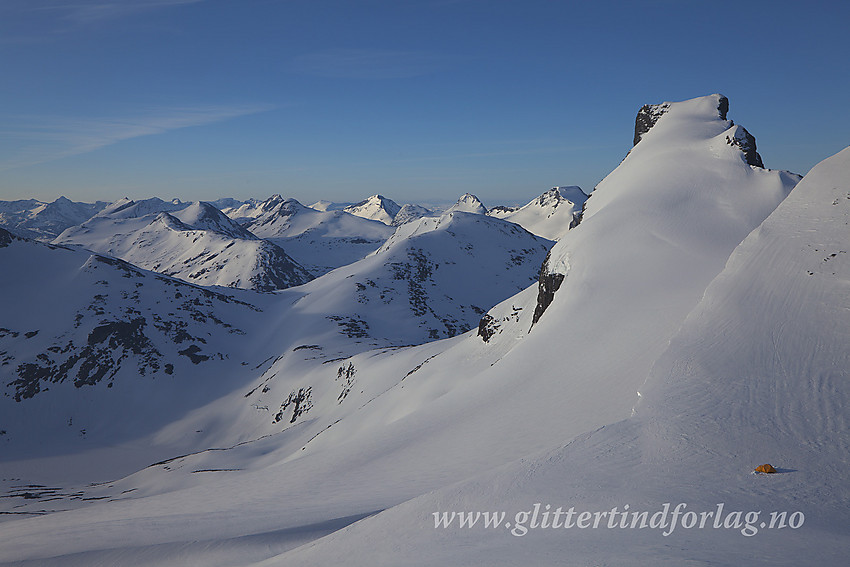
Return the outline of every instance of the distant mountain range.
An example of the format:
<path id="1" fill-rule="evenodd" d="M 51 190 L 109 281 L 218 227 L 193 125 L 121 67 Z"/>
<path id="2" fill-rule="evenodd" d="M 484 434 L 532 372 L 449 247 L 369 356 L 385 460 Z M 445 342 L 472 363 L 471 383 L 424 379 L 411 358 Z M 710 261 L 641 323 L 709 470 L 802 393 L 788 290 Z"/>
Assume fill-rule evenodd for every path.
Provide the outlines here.
<path id="1" fill-rule="evenodd" d="M 199 284 L 269 291 L 299 285 L 312 279 L 312 274 L 291 258 L 281 248 L 270 242 L 258 238 L 234 222 L 209 203 L 176 203 L 153 199 L 138 202 L 127 199 L 115 203 L 81 224 L 67 229 L 52 241 L 56 244 L 74 245 L 125 260 L 137 266 Z"/>

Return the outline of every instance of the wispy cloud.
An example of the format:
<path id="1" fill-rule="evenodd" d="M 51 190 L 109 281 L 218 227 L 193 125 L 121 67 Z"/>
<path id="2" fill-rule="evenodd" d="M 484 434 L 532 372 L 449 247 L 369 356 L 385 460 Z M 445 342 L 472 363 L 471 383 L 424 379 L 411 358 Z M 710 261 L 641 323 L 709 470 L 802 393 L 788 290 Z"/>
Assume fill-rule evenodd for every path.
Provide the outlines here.
<path id="1" fill-rule="evenodd" d="M 93 0 L 92 1 L 68 2 L 52 2 L 42 7 L 43 10 L 52 10 L 59 14 L 65 19 L 75 23 L 85 24 L 107 20 L 126 17 L 145 11 L 201 2 L 206 0 L 141 0 L 115 1 Z"/>
<path id="2" fill-rule="evenodd" d="M 333 78 L 388 79 L 414 77 L 432 73 L 448 66 L 453 61 L 449 57 L 432 52 L 373 49 L 329 49 L 293 57 L 291 61 L 292 70 L 307 74 Z"/>
<path id="3" fill-rule="evenodd" d="M 200 106 L 150 110 L 128 117 L 69 118 L 65 117 L 17 117 L 4 119 L 5 126 L 0 131 L 0 171 L 39 164 L 71 156 L 87 153 L 122 141 L 194 126 L 201 126 L 270 110 L 275 107 L 268 105 L 246 105 L 242 106 Z"/>
<path id="4" fill-rule="evenodd" d="M 0 0 L 0 43 L 10 44 L 33 43 L 80 31 L 88 31 L 91 27 L 106 22 L 130 18 L 148 12 L 192 4 L 202 3 L 207 0 Z"/>

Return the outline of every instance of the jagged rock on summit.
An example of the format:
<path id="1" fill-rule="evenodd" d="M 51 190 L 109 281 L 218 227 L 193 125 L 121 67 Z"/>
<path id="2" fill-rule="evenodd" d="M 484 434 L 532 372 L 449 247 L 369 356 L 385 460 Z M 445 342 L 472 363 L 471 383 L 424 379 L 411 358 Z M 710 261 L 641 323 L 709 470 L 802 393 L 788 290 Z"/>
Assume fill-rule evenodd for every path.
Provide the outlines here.
<path id="1" fill-rule="evenodd" d="M 652 105 L 644 105 L 638 112 L 635 122 L 633 145 L 637 145 L 643 137 L 670 108 L 670 103 L 663 103 Z"/>

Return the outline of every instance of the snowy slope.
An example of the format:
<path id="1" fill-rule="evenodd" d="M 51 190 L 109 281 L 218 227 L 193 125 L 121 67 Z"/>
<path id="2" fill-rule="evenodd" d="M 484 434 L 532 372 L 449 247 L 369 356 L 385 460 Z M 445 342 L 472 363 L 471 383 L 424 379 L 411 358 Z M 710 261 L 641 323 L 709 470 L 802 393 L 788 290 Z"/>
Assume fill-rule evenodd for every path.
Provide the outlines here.
<path id="1" fill-rule="evenodd" d="M 248 199 L 250 200 L 235 203 L 225 206 L 218 206 L 215 201 L 211 203 L 227 216 L 238 223 L 243 224 L 261 213 L 264 201 L 260 201 L 255 199 Z"/>
<path id="2" fill-rule="evenodd" d="M 411 204 L 408 203 L 403 205 L 395 216 L 392 222 L 392 226 L 399 226 L 406 223 L 423 217 L 434 216 L 439 216 L 439 213 L 421 205 Z"/>
<path id="3" fill-rule="evenodd" d="M 88 203 L 73 202 L 64 197 L 60 197 L 49 204 L 36 200 L 0 201 L 0 227 L 4 227 L 26 237 L 49 241 L 66 229 L 81 223 L 93 216 L 108 204 L 104 202 Z"/>
<path id="4" fill-rule="evenodd" d="M 487 214 L 487 209 L 478 198 L 478 197 L 470 193 L 466 193 L 460 197 L 456 203 L 444 211 L 445 213 L 454 212 L 454 211 L 481 214 Z"/>
<path id="5" fill-rule="evenodd" d="M 233 211 L 237 210 L 244 205 L 249 204 L 256 203 L 256 199 L 241 200 L 228 197 L 218 199 L 208 202 L 216 208 L 226 214 Z"/>
<path id="6" fill-rule="evenodd" d="M 295 199 L 284 199 L 277 194 L 265 201 L 259 206 L 251 220 L 243 223 L 252 233 L 282 247 L 299 263 L 318 276 L 337 267 L 357 261 L 375 250 L 393 233 L 393 229 L 382 222 L 359 217 L 344 211 L 337 210 L 322 212 L 304 206 Z"/>
<path id="7" fill-rule="evenodd" d="M 533 234 L 552 240 L 557 240 L 572 227 L 578 224 L 583 206 L 588 197 L 578 186 L 568 186 L 566 187 L 556 187 L 546 192 L 522 207 L 514 209 L 502 207 L 496 207 L 487 212 L 488 215 L 518 224 Z"/>
<path id="8" fill-rule="evenodd" d="M 17 455 L 49 455 L 57 452 L 90 450 L 139 437 L 200 404 L 230 391 L 244 374 L 242 361 L 255 358 L 256 340 L 248 338 L 249 323 L 262 313 L 253 303 L 262 296 L 245 294 L 239 299 L 138 269 L 122 261 L 88 252 L 11 237 L 8 232 L 0 231 L 0 287 L 9 300 L 0 303 L 0 343 L 3 395 L 0 399 L 0 428 L 3 432 L 3 461 Z M 178 443 L 162 450 L 166 455 L 182 445 Z"/>
<path id="9" fill-rule="evenodd" d="M 142 200 L 133 200 L 128 197 L 124 197 L 108 205 L 98 213 L 97 217 L 107 217 L 115 219 L 127 219 L 140 217 L 161 212 L 171 212 L 180 210 L 189 204 L 176 199 L 169 201 L 165 201 L 156 197 Z"/>
<path id="10" fill-rule="evenodd" d="M 353 416 L 311 442 L 303 456 L 369 478 L 382 475 L 369 461 L 403 476 L 406 471 L 429 471 L 420 481 L 401 486 L 395 494 L 433 488 L 435 483 L 456 481 L 475 470 L 484 470 L 629 416 L 640 387 L 653 364 L 739 242 L 769 214 L 798 180 L 793 175 L 755 168 L 745 162 L 739 149 L 726 144 L 724 134 L 731 126 L 719 116 L 719 95 L 672 104 L 669 111 L 646 136 L 616 170 L 600 183 L 587 204 L 588 216 L 553 247 L 541 275 L 541 284 L 506 301 L 483 318 L 479 333 L 467 335 L 435 354 L 436 344 L 411 355 L 418 363 L 393 352 L 354 362 L 359 375 L 394 375 L 405 380 L 370 402 L 368 415 Z M 334 447 L 371 447 L 354 472 L 353 455 Z M 368 484 L 385 497 L 391 492 Z"/>
<path id="11" fill-rule="evenodd" d="M 360 403 L 361 410 L 343 410 L 312 423 L 303 449 L 275 472 L 289 476 L 283 497 L 294 510 L 315 510 L 301 496 L 320 471 L 328 471 L 321 483 L 327 488 L 334 484 L 331 471 L 346 470 L 346 486 L 357 485 L 357 497 L 335 492 L 336 502 L 347 502 L 349 513 L 375 511 L 393 500 L 399 502 L 529 454 L 556 446 L 582 433 L 628 417 L 649 370 L 738 243 L 772 211 L 797 180 L 793 175 L 751 168 L 733 146 L 728 153 L 723 135 L 730 126 L 718 114 L 719 95 L 674 104 L 659 126 L 667 120 L 669 137 L 649 135 L 599 187 L 586 206 L 594 213 L 556 243 L 542 273 L 543 290 L 532 287 L 491 310 L 478 333 L 412 349 L 353 357 L 356 387 L 340 406 Z M 559 282 L 544 315 L 532 326 L 533 314 Z M 301 378 L 319 392 L 322 377 L 317 372 Z M 343 376 L 334 383 L 339 389 L 348 376 L 344 362 Z M 323 517 L 314 511 L 314 522 Z"/>
<path id="12" fill-rule="evenodd" d="M 551 243 L 507 222 L 457 212 L 437 217 L 422 218 L 403 225 L 375 252 L 362 260 L 335 270 L 301 288 L 308 296 L 299 301 L 299 309 L 321 311 L 343 318 L 340 324 L 353 324 L 367 336 L 386 339 L 392 344 L 418 344 L 430 340 L 454 336 L 475 327 L 488 308 L 534 283 L 539 266 Z"/>
<path id="13" fill-rule="evenodd" d="M 320 200 L 308 206 L 311 208 L 319 211 L 326 212 L 324 211 L 342 210 L 354 203 L 344 202 L 340 203 L 327 200 Z"/>
<path id="14" fill-rule="evenodd" d="M 381 195 L 374 195 L 358 203 L 345 207 L 343 210 L 355 216 L 378 221 L 388 225 L 392 224 L 393 220 L 401 207 L 393 201 Z"/>
<path id="15" fill-rule="evenodd" d="M 277 245 L 257 238 L 208 203 L 168 203 L 158 200 L 136 202 L 130 201 L 111 205 L 85 223 L 68 229 L 53 241 L 57 244 L 76 245 L 125 260 L 141 267 L 201 285 L 215 285 L 267 291 L 301 284 L 311 279 L 311 274 L 293 260 Z"/>
<path id="16" fill-rule="evenodd" d="M 447 529 L 435 547 L 431 502 L 407 504 L 337 534 L 290 554 L 285 552 L 373 513 L 502 466 L 471 488 L 460 485 L 465 503 L 494 494 L 519 494 L 513 506 L 527 495 L 516 491 L 532 482 L 535 470 L 513 460 L 562 445 L 584 432 L 628 418 L 647 375 L 737 245 L 768 216 L 797 180 L 794 176 L 747 165 L 740 147 L 725 142 L 732 124 L 719 114 L 724 98 L 715 95 L 669 105 L 669 110 L 646 132 L 621 165 L 600 184 L 587 204 L 585 220 L 553 246 L 538 283 L 491 309 L 476 332 L 415 347 L 358 351 L 341 345 L 316 325 L 337 309 L 340 269 L 297 289 L 280 292 L 273 338 L 281 343 L 280 357 L 258 367 L 249 389 L 232 393 L 180 419 L 161 433 L 168 438 L 218 423 L 221 441 L 234 436 L 219 425 L 228 422 L 271 435 L 249 444 L 184 456 L 87 492 L 88 496 L 115 500 L 26 521 L 6 522 L 0 539 L 1 561 L 57 557 L 52 564 L 244 564 L 269 558 L 268 564 L 330 564 L 348 542 L 346 561 L 363 564 L 482 563 L 461 553 L 487 550 L 488 546 L 452 547 L 458 536 Z M 398 228 L 399 243 L 390 242 L 362 265 L 415 239 L 414 229 L 436 219 L 424 219 Z M 559 550 L 534 555 L 540 564 L 564 562 L 563 539 L 558 539 Z M 351 306 L 351 291 L 372 291 L 352 273 L 341 307 Z M 607 459 L 603 442 L 578 455 L 578 459 Z M 499 219 L 456 213 L 449 217 L 495 224 Z M 613 491 L 619 476 L 614 477 L 584 494 Z M 459 555 L 457 562 L 440 555 L 441 548 Z M 301 329 L 311 313 L 316 327 Z M 306 340 L 293 347 L 297 332 Z M 403 531 L 406 538 L 389 539 Z"/>
<path id="17" fill-rule="evenodd" d="M 566 446 L 514 463 L 461 484 L 418 498 L 264 565 L 329 564 L 344 556 L 372 565 L 513 565 L 524 562 L 570 565 L 741 565 L 757 559 L 776 565 L 842 564 L 850 538 L 850 474 L 847 467 L 850 390 L 849 317 L 845 306 L 850 275 L 846 232 L 850 217 L 850 147 L 813 168 L 775 212 L 737 248 L 652 369 L 633 417 L 584 435 Z M 484 528 L 482 519 L 474 529 L 434 529 L 434 511 L 507 511 L 505 522 L 516 522 L 517 512 L 524 528 L 531 526 L 535 503 L 539 503 L 536 529 Z M 598 528 L 577 526 L 552 528 L 556 507 L 562 508 L 559 524 L 564 526 L 567 511 L 604 513 Z M 657 515 L 663 527 L 639 529 L 641 510 Z M 780 471 L 775 475 L 752 475 L 755 465 L 770 462 Z M 680 516 L 673 527 L 673 513 L 680 504 Z M 609 527 L 610 511 L 616 508 L 613 524 Z M 661 517 L 666 502 L 670 513 Z"/>

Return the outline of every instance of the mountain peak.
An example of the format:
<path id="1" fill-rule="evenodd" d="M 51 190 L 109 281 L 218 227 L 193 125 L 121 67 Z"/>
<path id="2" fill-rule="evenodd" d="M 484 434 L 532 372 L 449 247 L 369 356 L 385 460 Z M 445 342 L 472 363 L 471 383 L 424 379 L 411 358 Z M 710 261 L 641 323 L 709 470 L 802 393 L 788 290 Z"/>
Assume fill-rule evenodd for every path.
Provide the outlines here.
<path id="1" fill-rule="evenodd" d="M 580 207 L 588 197 L 578 186 L 566 186 L 562 187 L 558 186 L 551 189 L 543 193 L 534 201 L 537 205 L 542 207 L 547 206 L 557 207 L 562 202 L 570 202 Z"/>
<path id="2" fill-rule="evenodd" d="M 344 208 L 344 211 L 360 217 L 379 221 L 390 225 L 401 208 L 397 203 L 379 194 L 375 194 L 360 202 Z"/>
<path id="3" fill-rule="evenodd" d="M 240 238 L 252 240 L 256 237 L 233 221 L 218 209 L 209 203 L 201 201 L 197 201 L 180 210 L 171 214 L 180 220 L 183 224 L 196 230 L 209 230 L 233 238 Z"/>
<path id="4" fill-rule="evenodd" d="M 727 120 L 727 115 L 729 108 L 729 101 L 726 96 L 719 94 L 713 94 L 680 102 L 665 102 L 658 104 L 645 104 L 638 112 L 635 122 L 635 129 L 633 145 L 637 144 L 673 106 L 680 107 L 688 106 L 693 107 L 707 119 L 714 119 Z"/>
<path id="5" fill-rule="evenodd" d="M 445 213 L 455 212 L 455 211 L 475 213 L 478 214 L 487 214 L 487 209 L 475 194 L 465 193 L 459 198 L 457 202 L 446 210 Z"/>
<path id="6" fill-rule="evenodd" d="M 404 204 L 394 218 L 392 225 L 396 227 L 419 218 L 430 216 L 434 216 L 435 213 L 429 209 L 420 205 L 410 204 Z"/>
<path id="7" fill-rule="evenodd" d="M 754 137 L 742 127 L 727 119 L 729 99 L 719 93 L 679 102 L 668 102 L 652 105 L 645 105 L 639 110 L 635 122 L 634 147 L 649 136 L 660 140 L 665 139 L 665 144 L 690 145 L 699 139 L 719 137 L 726 145 L 739 149 L 741 159 L 749 165 L 764 168 L 761 157 L 756 150 L 756 142 Z M 655 133 L 660 129 L 666 133 L 660 137 Z M 646 144 L 639 145 L 642 149 Z"/>
<path id="8" fill-rule="evenodd" d="M 543 193 L 522 207 L 494 207 L 487 212 L 488 216 L 504 219 L 519 225 L 534 234 L 552 240 L 557 240 L 578 223 L 583 206 L 588 197 L 578 186 L 557 186 Z"/>
<path id="9" fill-rule="evenodd" d="M 283 197 L 279 194 L 273 194 L 261 203 L 260 203 L 259 207 L 264 210 L 269 210 L 284 201 Z"/>
<path id="10" fill-rule="evenodd" d="M 149 224 L 148 226 L 161 225 L 171 230 L 178 231 L 189 231 L 193 229 L 186 225 L 179 219 L 167 212 L 160 212 Z"/>

